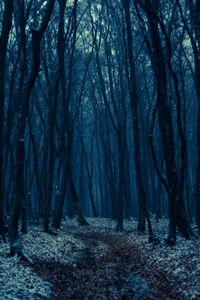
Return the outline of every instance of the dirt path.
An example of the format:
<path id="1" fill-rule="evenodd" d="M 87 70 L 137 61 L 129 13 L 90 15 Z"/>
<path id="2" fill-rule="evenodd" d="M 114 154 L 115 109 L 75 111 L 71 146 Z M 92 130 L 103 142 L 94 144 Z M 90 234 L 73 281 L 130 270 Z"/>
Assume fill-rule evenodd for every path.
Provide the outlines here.
<path id="1" fill-rule="evenodd" d="M 196 300 L 200 299 L 200 260 L 200 238 L 194 238 L 188 241 L 178 235 L 176 245 L 168 248 L 163 242 L 158 245 L 148 244 L 148 234 L 138 235 L 137 230 L 137 220 L 125 220 L 123 233 L 115 233 L 115 221 L 103 218 L 87 218 L 91 226 L 79 227 L 76 219 L 66 219 L 62 224 L 57 236 L 52 236 L 43 232 L 43 227 L 31 225 L 27 234 L 22 237 L 25 251 L 35 261 L 35 265 L 32 266 L 9 255 L 9 243 L 2 243 L 0 249 L 0 300 L 11 299 L 21 300 L 56 299 L 135 299 L 176 299 L 187 300 L 192 299 Z M 164 229 L 167 228 L 167 220 L 163 219 L 159 223 L 153 222 L 154 229 L 162 241 L 166 233 Z"/>
<path id="2" fill-rule="evenodd" d="M 74 230 L 66 227 L 66 233 L 73 235 L 73 237 L 80 240 L 84 245 L 81 249 L 75 246 L 69 251 L 64 253 L 65 257 L 70 257 L 70 263 L 60 263 L 56 261 L 48 262 L 41 260 L 36 260 L 34 267 L 34 271 L 45 280 L 52 283 L 52 290 L 51 299 L 184 299 L 183 296 L 175 292 L 175 287 L 170 284 L 170 281 L 166 280 L 165 274 L 160 274 L 158 270 L 149 270 L 145 260 L 143 260 L 136 246 L 128 241 L 128 234 L 103 233 L 83 231 L 79 233 L 76 227 Z"/>

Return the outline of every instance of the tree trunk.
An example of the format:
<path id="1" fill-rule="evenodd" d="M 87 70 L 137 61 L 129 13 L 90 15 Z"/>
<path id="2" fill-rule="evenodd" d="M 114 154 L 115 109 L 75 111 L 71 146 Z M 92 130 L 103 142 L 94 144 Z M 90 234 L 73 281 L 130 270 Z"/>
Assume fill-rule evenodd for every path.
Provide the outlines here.
<path id="1" fill-rule="evenodd" d="M 133 41 L 131 28 L 130 9 L 130 0 L 123 0 L 123 4 L 125 13 L 126 26 L 127 36 L 127 56 L 128 62 L 130 69 L 127 67 L 128 83 L 130 98 L 131 110 L 133 119 L 134 141 L 134 159 L 136 174 L 136 179 L 138 191 L 139 203 L 139 210 L 138 231 L 144 233 L 145 231 L 145 216 L 148 222 L 149 235 L 152 236 L 151 222 L 149 216 L 146 205 L 146 198 L 143 180 L 142 177 L 140 157 L 141 157 L 141 145 L 139 133 L 138 109 L 138 98 L 136 82 L 136 78 L 134 62 L 133 51 Z"/>
<path id="2" fill-rule="evenodd" d="M 32 263 L 32 261 L 24 254 L 22 245 L 19 239 L 18 224 L 19 219 L 22 209 L 24 201 L 24 166 L 25 152 L 24 137 L 26 124 L 26 120 L 28 115 L 29 107 L 29 101 L 31 96 L 31 92 L 38 74 L 40 65 L 40 43 L 51 16 L 53 9 L 55 0 L 50 0 L 47 5 L 46 11 L 43 18 L 40 29 L 38 31 L 32 30 L 32 39 L 33 59 L 33 63 L 30 75 L 24 87 L 21 97 L 18 109 L 17 124 L 15 140 L 16 142 L 16 162 L 14 178 L 14 197 L 11 209 L 11 213 L 9 225 L 10 251 L 10 255 L 18 255 Z"/>
<path id="3" fill-rule="evenodd" d="M 70 186 L 74 203 L 77 213 L 78 217 L 78 221 L 80 226 L 89 225 L 89 224 L 86 220 L 82 212 L 79 202 L 79 198 L 77 193 L 75 187 L 73 180 L 70 175 L 69 180 Z"/>
<path id="4" fill-rule="evenodd" d="M 176 74 L 172 67 L 171 60 L 172 56 L 171 49 L 171 44 L 166 32 L 164 25 L 157 14 L 159 6 L 159 2 L 156 0 L 152 3 L 145 1 L 145 3 L 137 1 L 147 15 L 150 28 L 151 44 L 145 35 L 145 42 L 151 58 L 157 86 L 157 105 L 159 126 L 162 140 L 166 172 L 166 180 L 163 181 L 169 197 L 169 215 L 170 219 L 169 226 L 169 234 L 166 241 L 170 244 L 174 244 L 176 240 L 176 226 L 187 239 L 190 235 L 189 224 L 186 216 L 186 212 L 183 197 L 183 192 L 185 176 L 186 150 L 186 141 L 183 133 L 181 115 L 181 102 Z M 174 84 L 175 92 L 177 103 L 177 124 L 181 147 L 181 159 L 180 170 L 178 171 L 178 167 L 175 160 L 175 152 L 174 137 L 172 117 L 168 102 L 170 99 L 168 96 L 167 73 L 167 66 L 168 68 Z M 167 54 L 164 53 L 161 43 L 159 27 L 160 26 L 165 39 Z M 156 168 L 157 171 L 160 177 L 160 175 L 158 166 Z M 166 60 L 165 55 L 167 55 L 167 65 L 166 64 Z M 154 162 L 156 162 L 154 151 Z M 150 134 L 150 140 L 153 138 Z"/>
<path id="5" fill-rule="evenodd" d="M 6 53 L 8 40 L 10 31 L 12 24 L 12 22 L 13 0 L 7 0 L 6 2 L 5 0 L 5 5 L 3 17 L 1 33 L 0 38 L 0 90 L 0 144 L 0 236 L 4 237 L 5 231 L 5 193 L 4 189 L 5 185 L 5 177 L 3 173 L 4 167 L 3 169 L 4 161 L 4 143 L 5 145 L 4 136 L 5 131 L 4 124 L 4 117 L 5 95 L 5 81 L 6 59 Z"/>

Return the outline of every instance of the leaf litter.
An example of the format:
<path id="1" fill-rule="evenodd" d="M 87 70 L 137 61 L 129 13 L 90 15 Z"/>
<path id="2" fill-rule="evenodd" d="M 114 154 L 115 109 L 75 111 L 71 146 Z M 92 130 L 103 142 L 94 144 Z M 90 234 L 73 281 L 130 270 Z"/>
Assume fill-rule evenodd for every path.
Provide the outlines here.
<path id="1" fill-rule="evenodd" d="M 129 299 L 200 299 L 200 248 L 199 239 L 186 240 L 178 235 L 176 246 L 169 247 L 162 243 L 155 245 L 148 243 L 148 234 L 138 234 L 136 220 L 125 220 L 123 233 L 115 233 L 115 222 L 105 218 L 88 218 L 89 226 L 78 226 L 77 219 L 65 219 L 57 236 L 52 236 L 42 232 L 42 227 L 30 225 L 28 234 L 23 236 L 23 243 L 26 252 L 34 259 L 35 263 L 31 266 L 15 257 L 9 257 L 9 244 L 1 244 L 0 253 L 0 299 Z M 167 229 L 167 220 L 160 220 L 158 224 L 153 220 L 154 231 L 163 239 Z"/>

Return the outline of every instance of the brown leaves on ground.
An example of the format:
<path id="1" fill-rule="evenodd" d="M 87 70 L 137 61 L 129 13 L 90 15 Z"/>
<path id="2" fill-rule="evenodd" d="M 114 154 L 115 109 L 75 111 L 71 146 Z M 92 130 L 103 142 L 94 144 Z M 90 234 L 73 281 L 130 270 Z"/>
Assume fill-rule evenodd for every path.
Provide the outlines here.
<path id="1" fill-rule="evenodd" d="M 0 258 L 4 259 L 0 269 L 0 275 L 3 275 L 3 283 L 0 279 L 3 289 L 0 293 L 0 299 L 127 299 L 200 299 L 200 287 L 199 282 L 200 274 L 199 251 L 199 240 L 186 241 L 179 237 L 176 246 L 168 247 L 163 244 L 154 246 L 148 242 L 148 235 L 140 235 L 135 231 L 136 221 L 125 222 L 125 232 L 117 234 L 114 230 L 114 222 L 104 219 L 89 219 L 91 226 L 79 227 L 74 220 L 68 220 L 64 222 L 61 229 L 56 237 L 44 233 L 41 228 L 34 226 L 30 228 L 29 232 L 24 238 L 25 251 L 35 260 L 34 266 L 30 266 L 26 263 L 22 263 L 6 254 L 9 245 L 4 245 L 0 252 Z M 154 228 L 160 235 L 164 234 L 163 230 L 166 226 L 166 220 L 158 224 L 154 223 Z M 10 278 L 9 285 L 6 281 L 6 276 Z M 15 294 L 15 298 L 11 297 Z"/>

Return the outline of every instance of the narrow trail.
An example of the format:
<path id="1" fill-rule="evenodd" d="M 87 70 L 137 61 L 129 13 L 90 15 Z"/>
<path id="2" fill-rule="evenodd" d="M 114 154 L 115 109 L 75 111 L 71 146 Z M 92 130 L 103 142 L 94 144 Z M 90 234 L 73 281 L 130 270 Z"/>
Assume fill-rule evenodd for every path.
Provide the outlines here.
<path id="1" fill-rule="evenodd" d="M 36 263 L 33 267 L 35 272 L 45 280 L 52 284 L 52 290 L 51 299 L 144 299 L 184 299 L 184 297 L 175 291 L 175 287 L 170 284 L 170 281 L 165 278 L 165 274 L 160 274 L 158 270 L 148 269 L 148 266 L 139 253 L 137 247 L 128 240 L 128 234 L 105 233 L 91 232 L 77 232 L 77 227 L 76 230 L 66 228 L 66 234 L 70 234 L 83 243 L 83 247 L 80 249 L 73 245 L 73 250 L 63 254 L 71 258 L 71 263 L 60 263 L 56 261 L 47 262 L 36 259 Z"/>

